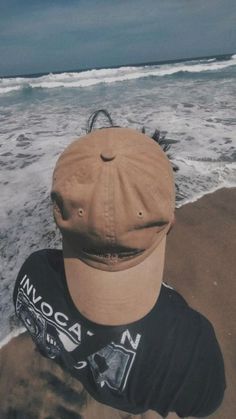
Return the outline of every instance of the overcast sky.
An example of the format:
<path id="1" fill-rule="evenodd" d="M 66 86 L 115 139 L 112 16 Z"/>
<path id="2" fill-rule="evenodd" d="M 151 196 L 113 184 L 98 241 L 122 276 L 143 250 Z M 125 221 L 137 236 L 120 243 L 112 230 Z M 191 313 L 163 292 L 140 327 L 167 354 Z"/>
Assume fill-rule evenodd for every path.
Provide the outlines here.
<path id="1" fill-rule="evenodd" d="M 236 0 L 0 0 L 0 75 L 24 74 L 117 65 L 203 56 L 236 52 Z"/>

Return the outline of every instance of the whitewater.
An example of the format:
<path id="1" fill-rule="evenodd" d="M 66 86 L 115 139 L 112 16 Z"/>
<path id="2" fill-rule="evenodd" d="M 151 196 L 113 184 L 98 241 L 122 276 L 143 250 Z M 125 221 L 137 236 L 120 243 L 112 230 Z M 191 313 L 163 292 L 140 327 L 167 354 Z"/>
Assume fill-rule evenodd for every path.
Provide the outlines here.
<path id="1" fill-rule="evenodd" d="M 186 73 L 198 73 L 204 71 L 214 71 L 219 70 L 236 65 L 236 55 L 233 55 L 228 63 L 228 60 L 221 62 L 217 61 L 217 59 L 201 60 L 197 63 L 194 60 L 186 63 L 178 63 L 163 65 L 126 66 L 124 67 L 107 69 L 91 70 L 80 72 L 74 72 L 44 75 L 40 77 L 17 77 L 0 79 L 0 94 L 4 94 L 13 91 L 29 88 L 42 88 L 47 89 L 60 88 L 87 87 L 103 83 L 112 83 L 138 79 L 148 77 L 160 77 L 177 74 Z"/>
<path id="2" fill-rule="evenodd" d="M 104 108 L 110 112 L 116 125 L 131 127 L 141 130 L 144 126 L 149 136 L 157 129 L 173 143 L 168 153 L 173 162 L 180 169 L 176 173 L 177 194 L 176 207 L 195 200 L 206 194 L 222 187 L 232 187 L 236 185 L 236 54 L 225 57 L 215 57 L 164 64 L 151 64 L 49 74 L 37 76 L 9 77 L 0 78 L 0 113 L 1 133 L 0 144 L 1 222 L 1 253 L 0 257 L 1 267 L 0 294 L 1 305 L 0 346 L 24 330 L 18 322 L 14 314 L 12 295 L 15 278 L 25 258 L 33 251 L 47 247 L 60 247 L 60 236 L 54 225 L 51 212 L 50 191 L 52 170 L 61 151 L 74 139 L 85 134 L 88 116 L 97 109 Z"/>

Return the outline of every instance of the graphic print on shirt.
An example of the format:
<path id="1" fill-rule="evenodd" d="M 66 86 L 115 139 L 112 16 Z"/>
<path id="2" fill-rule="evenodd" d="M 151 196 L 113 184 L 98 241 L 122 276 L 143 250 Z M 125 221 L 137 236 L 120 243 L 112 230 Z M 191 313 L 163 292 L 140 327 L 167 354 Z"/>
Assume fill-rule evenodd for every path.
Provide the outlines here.
<path id="1" fill-rule="evenodd" d="M 122 391 L 125 387 L 135 356 L 136 355 L 134 351 L 128 350 L 121 346 L 114 344 L 112 341 L 111 343 L 94 354 L 93 354 L 88 357 L 88 361 L 94 377 L 95 381 L 102 387 L 106 384 L 111 388 Z"/>
<path id="2" fill-rule="evenodd" d="M 60 330 L 52 323 L 45 319 L 42 313 L 39 312 L 24 293 L 22 290 L 19 290 L 17 297 L 16 304 L 16 311 L 17 315 L 21 318 L 25 326 L 35 341 L 47 356 L 52 359 L 60 355 L 60 354 L 63 349 L 69 352 L 73 351 L 80 344 L 74 342 L 66 333 Z"/>
<path id="3" fill-rule="evenodd" d="M 91 371 L 96 384 L 102 387 L 105 385 L 115 390 L 123 391 L 125 389 L 130 372 L 132 368 L 141 337 L 138 333 L 134 340 L 128 329 L 124 331 L 118 344 L 111 342 L 103 348 L 93 354 L 88 356 L 84 361 L 76 361 L 76 356 L 73 357 L 73 352 L 80 344 L 84 334 L 88 336 L 94 335 L 93 333 L 81 327 L 78 322 L 72 323 L 67 315 L 62 312 L 55 311 L 54 307 L 46 302 L 31 283 L 28 276 L 24 275 L 20 282 L 16 299 L 16 313 L 21 319 L 39 348 L 44 352 L 46 356 L 52 359 L 61 356 L 63 359 L 67 353 L 71 353 L 70 362 L 72 367 L 78 370 L 88 367 Z"/>

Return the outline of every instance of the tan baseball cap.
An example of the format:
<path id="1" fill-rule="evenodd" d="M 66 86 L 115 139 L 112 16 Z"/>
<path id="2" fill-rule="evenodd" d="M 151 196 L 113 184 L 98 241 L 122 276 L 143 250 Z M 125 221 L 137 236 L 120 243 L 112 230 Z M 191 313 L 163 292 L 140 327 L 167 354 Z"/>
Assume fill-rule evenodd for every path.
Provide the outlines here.
<path id="1" fill-rule="evenodd" d="M 96 130 L 78 139 L 66 148 L 57 161 L 53 175 L 52 194 L 54 218 L 62 234 L 65 271 L 68 288 L 73 301 L 80 312 L 92 321 L 102 324 L 127 324 L 144 316 L 155 304 L 160 290 L 164 264 L 166 235 L 174 218 L 175 198 L 175 191 L 172 166 L 162 148 L 149 137 L 133 129 L 110 127 Z"/>

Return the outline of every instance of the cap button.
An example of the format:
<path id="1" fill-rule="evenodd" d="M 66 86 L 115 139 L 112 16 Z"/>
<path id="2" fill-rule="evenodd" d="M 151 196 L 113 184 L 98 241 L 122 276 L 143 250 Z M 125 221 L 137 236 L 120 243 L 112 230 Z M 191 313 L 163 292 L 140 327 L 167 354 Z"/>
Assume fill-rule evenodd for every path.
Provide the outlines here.
<path id="1" fill-rule="evenodd" d="M 103 161 L 111 161 L 115 159 L 116 155 L 114 151 L 110 148 L 106 148 L 108 149 L 103 150 L 100 155 L 100 156 Z"/>

